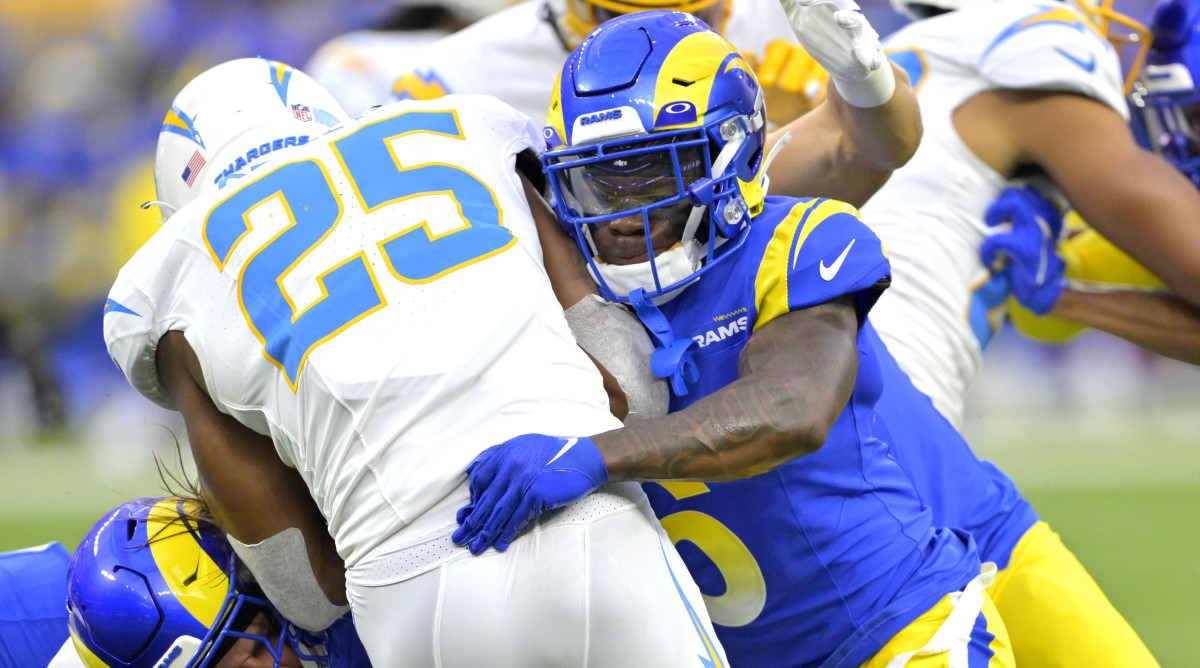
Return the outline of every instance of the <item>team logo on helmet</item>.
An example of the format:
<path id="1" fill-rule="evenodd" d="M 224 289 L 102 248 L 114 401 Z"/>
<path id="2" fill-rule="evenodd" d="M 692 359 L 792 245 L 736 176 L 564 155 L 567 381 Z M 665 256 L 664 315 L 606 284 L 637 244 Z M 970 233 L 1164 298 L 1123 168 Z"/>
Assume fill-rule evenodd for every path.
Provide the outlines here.
<path id="1" fill-rule="evenodd" d="M 197 143 L 201 148 L 205 148 L 204 142 L 196 128 L 193 119 L 186 113 L 176 106 L 172 106 L 168 111 L 164 119 L 162 126 L 161 131 L 178 135 Z"/>
<path id="2" fill-rule="evenodd" d="M 622 109 L 614 109 L 585 115 L 580 117 L 579 121 L 581 125 L 587 125 L 608 120 L 616 120 L 621 118 L 622 114 Z"/>

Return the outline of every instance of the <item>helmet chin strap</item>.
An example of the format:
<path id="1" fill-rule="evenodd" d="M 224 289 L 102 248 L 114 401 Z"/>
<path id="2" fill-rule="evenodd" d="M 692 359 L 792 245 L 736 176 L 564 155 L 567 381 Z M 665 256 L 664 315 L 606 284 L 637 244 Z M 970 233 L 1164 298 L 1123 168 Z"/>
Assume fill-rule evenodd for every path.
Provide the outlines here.
<path id="1" fill-rule="evenodd" d="M 178 211 L 177 208 L 165 202 L 157 200 L 150 200 L 141 204 L 139 208 L 147 210 L 152 206 L 157 205 L 161 211 L 166 213 L 166 218 L 168 218 Z M 166 220 L 158 220 L 159 224 L 162 225 Z"/>
<path id="2" fill-rule="evenodd" d="M 690 338 L 676 339 L 669 322 L 652 300 L 647 299 L 643 289 L 637 288 L 628 296 L 638 318 L 653 338 L 656 347 L 650 358 L 651 371 L 658 377 L 668 380 L 675 396 L 685 396 L 688 392 L 688 385 L 696 383 L 699 379 L 699 370 L 693 358 L 694 351 L 698 348 L 697 342 Z"/>

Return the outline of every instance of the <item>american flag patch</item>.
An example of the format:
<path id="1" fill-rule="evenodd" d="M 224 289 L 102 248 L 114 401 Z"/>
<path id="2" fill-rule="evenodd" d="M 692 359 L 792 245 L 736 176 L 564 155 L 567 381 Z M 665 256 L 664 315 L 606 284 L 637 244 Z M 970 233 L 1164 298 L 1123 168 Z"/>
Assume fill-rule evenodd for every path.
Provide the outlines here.
<path id="1" fill-rule="evenodd" d="M 207 162 L 199 151 L 195 151 L 184 170 L 181 177 L 186 183 L 188 187 L 192 186 L 199 172 Z"/>
<path id="2" fill-rule="evenodd" d="M 313 116 L 308 106 L 301 104 L 293 104 L 291 107 L 295 118 L 301 121 L 313 121 Z"/>

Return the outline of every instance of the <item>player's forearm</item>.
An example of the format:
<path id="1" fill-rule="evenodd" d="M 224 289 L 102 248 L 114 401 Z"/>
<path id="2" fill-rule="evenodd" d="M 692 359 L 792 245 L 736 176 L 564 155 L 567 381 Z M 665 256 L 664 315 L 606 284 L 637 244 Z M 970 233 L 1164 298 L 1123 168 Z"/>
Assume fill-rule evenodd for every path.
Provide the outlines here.
<path id="1" fill-rule="evenodd" d="M 1200 310 L 1173 294 L 1125 291 L 1115 292 L 1088 292 L 1064 288 L 1050 315 L 1070 320 L 1124 339 L 1157 354 L 1200 366 Z"/>
<path id="2" fill-rule="evenodd" d="M 573 240 L 569 238 L 546 203 L 528 181 L 523 180 L 525 191 L 539 236 L 539 241 L 543 254 L 543 264 L 555 293 L 564 310 L 569 308 L 588 296 L 598 294 L 596 283 L 588 273 L 583 259 Z"/>
<path id="3" fill-rule="evenodd" d="M 1095 214 L 1098 219 L 1095 223 L 1081 207 L 1081 211 L 1098 232 L 1115 244 L 1165 283 L 1170 291 L 1192 305 L 1200 307 L 1200 236 L 1197 230 L 1197 214 L 1200 210 L 1200 198 L 1192 185 L 1184 180 L 1180 187 L 1171 188 L 1165 183 L 1154 183 L 1147 187 L 1134 189 L 1128 197 L 1118 199 Z M 1162 174 L 1164 180 L 1178 181 L 1182 179 L 1172 168 Z"/>
<path id="4" fill-rule="evenodd" d="M 916 151 L 923 133 L 920 113 L 915 94 L 904 71 L 889 61 L 888 65 L 892 68 L 896 79 L 895 89 L 890 99 L 882 105 L 866 108 L 850 105 L 843 99 L 834 86 L 828 86 L 828 104 L 835 114 L 842 129 L 840 147 L 842 157 L 849 165 L 861 169 L 883 172 L 891 172 L 907 163 Z"/>
<path id="5" fill-rule="evenodd" d="M 857 316 L 848 298 L 843 298 L 781 316 L 754 331 L 739 359 L 739 379 L 682 410 L 591 437 L 604 457 L 611 479 L 624 480 L 692 479 L 718 481 L 752 477 L 821 448 L 852 392 L 857 372 Z"/>
<path id="6" fill-rule="evenodd" d="M 1167 284 L 1171 292 L 1200 308 L 1200 226 L 1197 213 L 1200 209 L 1200 191 L 1168 162 L 1136 145 L 1122 116 L 1097 101 L 1075 95 L 1027 92 L 1019 96 L 1010 96 L 996 115 L 1005 120 L 1004 133 L 1018 143 L 1021 162 L 1036 162 L 1049 174 L 1081 215 L 1094 229 Z"/>
<path id="7" fill-rule="evenodd" d="M 297 471 L 286 466 L 278 457 L 270 437 L 255 432 L 218 410 L 204 387 L 198 359 L 182 332 L 169 332 L 160 340 L 156 358 L 157 368 L 169 395 L 184 418 L 190 447 L 203 495 L 218 528 L 247 545 L 257 544 L 292 527 L 299 529 L 305 536 L 308 561 L 326 599 L 340 605 L 345 604 L 344 564 L 325 526 L 325 522 Z"/>
<path id="8" fill-rule="evenodd" d="M 850 105 L 830 86 L 827 100 L 811 112 L 774 131 L 767 142 L 771 147 L 787 132 L 797 139 L 781 150 L 769 169 L 772 194 L 799 197 L 824 197 L 847 202 L 859 208 L 886 183 L 893 170 L 906 163 L 914 154 L 922 135 L 922 125 L 915 97 L 905 75 L 899 73 L 892 97 L 884 104 L 874 107 L 855 107 Z"/>
<path id="9" fill-rule="evenodd" d="M 194 421 L 189 424 L 188 433 L 202 490 L 217 525 L 223 532 L 247 545 L 256 545 L 292 528 L 299 529 L 304 537 L 305 557 L 297 560 L 308 565 L 322 592 L 332 604 L 345 605 L 345 567 L 321 516 L 298 473 L 280 464 L 276 467 L 256 466 L 254 457 L 247 457 L 220 448 L 196 447 L 198 441 L 236 442 L 231 430 L 222 433 L 198 427 Z M 256 578 L 264 578 L 263 572 L 255 571 Z M 240 473 L 230 473 L 235 467 Z"/>
<path id="10" fill-rule="evenodd" d="M 673 479 L 718 481 L 747 478 L 770 470 L 790 460 L 819 449 L 825 440 L 829 426 L 805 418 L 810 413 L 801 393 L 787 383 L 779 382 L 736 383 L 692 405 L 685 410 L 654 419 L 640 422 L 591 437 L 604 457 L 611 480 L 664 480 Z"/>

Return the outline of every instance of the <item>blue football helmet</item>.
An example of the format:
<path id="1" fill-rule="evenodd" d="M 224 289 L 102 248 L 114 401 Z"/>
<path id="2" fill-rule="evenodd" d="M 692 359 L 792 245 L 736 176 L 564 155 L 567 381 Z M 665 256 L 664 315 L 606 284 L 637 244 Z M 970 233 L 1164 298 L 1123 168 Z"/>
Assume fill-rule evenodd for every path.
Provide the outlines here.
<path id="1" fill-rule="evenodd" d="M 216 528 L 188 517 L 195 507 L 182 499 L 167 497 L 126 502 L 105 515 L 88 533 L 73 556 L 67 572 L 67 600 L 70 636 L 84 664 L 91 668 L 183 668 L 215 665 L 235 639 L 248 638 L 265 645 L 278 667 L 288 643 L 307 666 L 326 665 L 324 638 L 298 630 L 283 620 L 260 594 L 238 584 L 236 556 Z M 258 614 L 266 614 L 271 626 L 270 637 L 243 631 Z"/>
<path id="2" fill-rule="evenodd" d="M 628 303 L 632 292 L 643 288 L 646 297 L 660 302 L 695 280 L 743 241 L 752 217 L 761 211 L 765 196 L 765 115 L 762 91 L 749 65 L 733 46 L 695 17 L 681 12 L 653 11 L 624 15 L 600 25 L 569 55 L 553 92 L 544 134 L 547 150 L 542 157 L 559 220 L 578 243 L 605 298 Z M 591 229 L 630 216 L 641 216 L 645 226 L 648 261 L 632 265 L 612 265 L 598 259 Z M 681 229 L 680 243 L 656 256 L 650 236 L 651 219 L 674 221 Z"/>
<path id="3" fill-rule="evenodd" d="M 1147 63 L 1130 99 L 1132 131 L 1141 145 L 1159 154 L 1200 187 L 1200 90 L 1196 89 L 1200 76 L 1200 5 L 1186 0 L 1172 0 L 1159 7 L 1152 22 L 1153 42 L 1147 57 Z"/>

